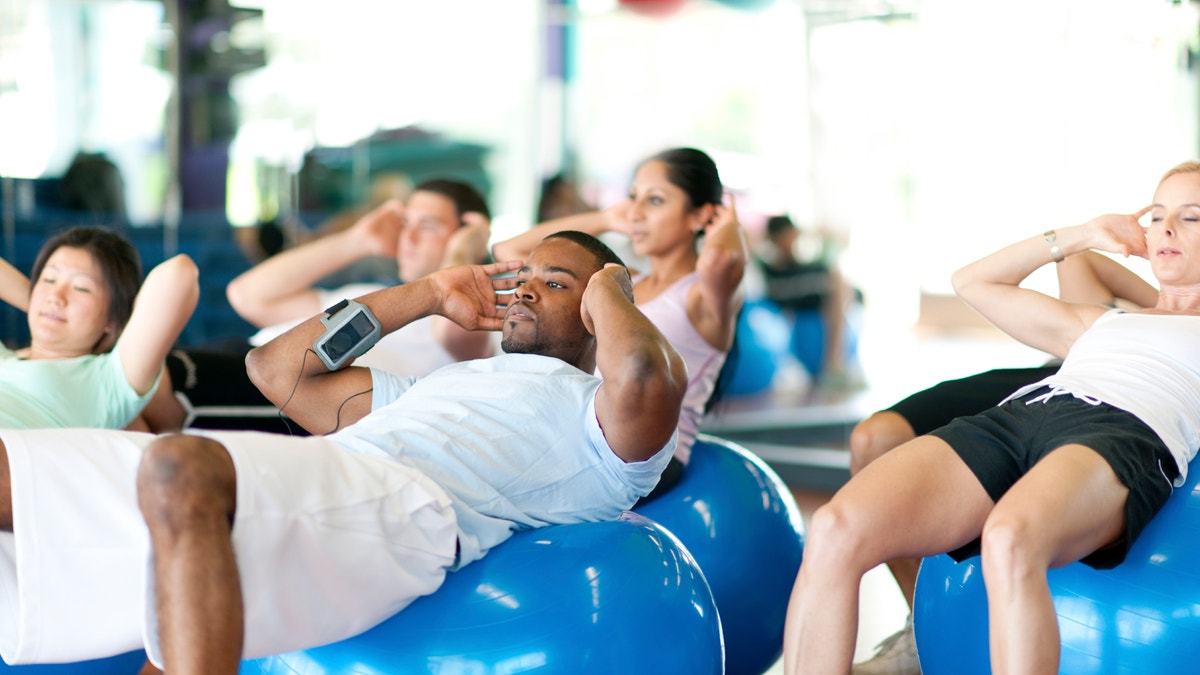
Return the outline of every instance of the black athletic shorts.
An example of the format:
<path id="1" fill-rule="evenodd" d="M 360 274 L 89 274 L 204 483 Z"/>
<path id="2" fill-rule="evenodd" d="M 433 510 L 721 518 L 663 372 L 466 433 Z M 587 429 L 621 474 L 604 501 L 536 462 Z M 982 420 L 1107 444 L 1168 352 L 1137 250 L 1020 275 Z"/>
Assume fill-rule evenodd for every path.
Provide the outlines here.
<path id="1" fill-rule="evenodd" d="M 888 409 L 904 417 L 918 436 L 926 434 L 948 423 L 956 417 L 976 414 L 995 406 L 1014 392 L 1025 386 L 1039 381 L 1057 372 L 1058 365 L 1044 367 L 1009 369 L 995 369 L 958 379 L 943 381 L 929 388 L 913 394 Z"/>
<path id="2" fill-rule="evenodd" d="M 1123 561 L 1128 549 L 1171 494 L 1173 481 L 1179 476 L 1176 460 L 1156 433 L 1133 414 L 1103 403 L 1094 405 L 1069 394 L 1060 394 L 1043 402 L 1025 403 L 1049 391 L 1048 386 L 977 415 L 956 419 L 930 434 L 947 442 L 975 474 L 995 502 L 1039 460 L 1067 443 L 1083 445 L 1102 455 L 1129 491 L 1125 506 L 1125 537 L 1116 544 L 1096 551 L 1084 558 L 1083 562 L 1097 569 L 1111 568 Z M 977 540 L 949 554 L 958 561 L 979 553 Z"/>

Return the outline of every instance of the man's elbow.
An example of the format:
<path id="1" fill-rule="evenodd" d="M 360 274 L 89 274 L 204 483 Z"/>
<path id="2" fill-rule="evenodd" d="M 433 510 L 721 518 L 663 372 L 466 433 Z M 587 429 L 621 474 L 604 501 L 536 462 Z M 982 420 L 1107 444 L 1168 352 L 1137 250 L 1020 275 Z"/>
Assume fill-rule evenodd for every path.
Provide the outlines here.
<path id="1" fill-rule="evenodd" d="M 668 347 L 666 350 L 646 352 L 628 359 L 626 373 L 631 391 L 636 390 L 641 401 L 678 409 L 682 404 L 688 381 L 686 365 L 673 349 Z"/>
<path id="2" fill-rule="evenodd" d="M 267 399 L 278 405 L 276 388 L 280 385 L 276 384 L 278 369 L 270 367 L 270 361 L 268 345 L 250 349 L 245 358 L 246 371 L 250 380 Z"/>

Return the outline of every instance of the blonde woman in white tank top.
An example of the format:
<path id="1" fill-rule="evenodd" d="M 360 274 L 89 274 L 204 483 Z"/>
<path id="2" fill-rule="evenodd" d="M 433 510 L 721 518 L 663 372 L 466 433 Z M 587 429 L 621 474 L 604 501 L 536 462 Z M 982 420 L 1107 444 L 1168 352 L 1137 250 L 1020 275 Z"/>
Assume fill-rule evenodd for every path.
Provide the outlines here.
<path id="1" fill-rule="evenodd" d="M 1181 482 L 1200 444 L 1200 162 L 1185 162 L 1161 178 L 1151 204 L 1133 213 L 1102 215 L 1083 224 L 1036 234 L 959 269 L 952 278 L 956 293 L 991 322 L 1025 344 L 1065 360 L 1057 374 L 1019 391 L 999 406 L 951 423 L 891 450 L 859 471 L 812 519 L 804 557 L 790 601 L 785 636 L 785 672 L 849 672 L 856 639 L 858 590 L 862 575 L 883 561 L 948 553 L 958 559 L 979 553 L 987 591 L 992 673 L 1057 674 L 1060 654 L 1059 628 L 1047 577 L 1048 569 L 1077 561 L 1101 569 L 1119 564 L 1140 532 Z M 1037 268 L 1091 251 L 1148 258 L 1160 290 L 1152 308 L 1125 313 L 1102 305 L 1067 302 L 1020 286 Z"/>

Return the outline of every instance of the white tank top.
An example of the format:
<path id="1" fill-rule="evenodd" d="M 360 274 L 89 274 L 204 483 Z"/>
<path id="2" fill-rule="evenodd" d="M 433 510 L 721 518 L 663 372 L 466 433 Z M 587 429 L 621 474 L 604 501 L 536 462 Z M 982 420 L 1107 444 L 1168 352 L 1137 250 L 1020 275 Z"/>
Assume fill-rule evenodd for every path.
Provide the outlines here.
<path id="1" fill-rule="evenodd" d="M 1173 455 L 1180 469 L 1176 487 L 1182 485 L 1190 462 L 1200 447 L 1200 316 L 1168 315 L 1113 310 L 1101 316 L 1072 346 L 1058 373 L 1018 391 L 1005 400 L 1019 397 L 1042 386 L 1052 386 L 1060 393 L 1068 393 L 1086 400 L 1098 400 L 1133 414 L 1155 431 Z"/>

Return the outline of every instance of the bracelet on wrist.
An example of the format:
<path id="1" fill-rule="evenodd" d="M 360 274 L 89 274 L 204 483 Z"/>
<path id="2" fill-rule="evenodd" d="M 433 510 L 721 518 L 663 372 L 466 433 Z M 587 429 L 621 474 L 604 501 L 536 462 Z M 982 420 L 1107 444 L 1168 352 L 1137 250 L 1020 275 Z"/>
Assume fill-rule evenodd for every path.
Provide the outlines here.
<path id="1" fill-rule="evenodd" d="M 1056 243 L 1056 232 L 1053 228 L 1044 233 L 1045 240 L 1050 246 L 1050 253 L 1053 261 L 1056 263 L 1062 262 L 1065 258 L 1061 249 Z"/>

